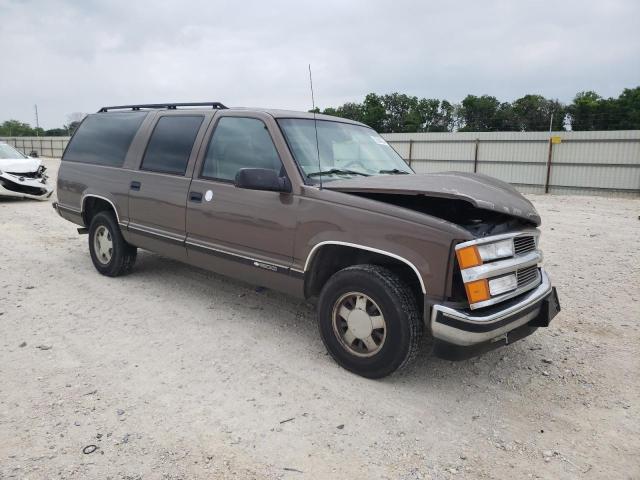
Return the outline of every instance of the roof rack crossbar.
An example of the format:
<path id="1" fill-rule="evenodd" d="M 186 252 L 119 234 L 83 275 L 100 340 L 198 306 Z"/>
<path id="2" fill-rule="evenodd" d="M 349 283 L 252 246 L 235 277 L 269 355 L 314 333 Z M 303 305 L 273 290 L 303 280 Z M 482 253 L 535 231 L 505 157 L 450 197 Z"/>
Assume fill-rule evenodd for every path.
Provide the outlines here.
<path id="1" fill-rule="evenodd" d="M 97 113 L 107 112 L 113 110 L 127 110 L 138 111 L 142 109 L 170 109 L 174 110 L 178 107 L 212 107 L 212 109 L 217 110 L 228 109 L 225 105 L 219 102 L 199 102 L 195 103 L 171 103 L 149 104 L 128 105 L 112 106 L 102 107 Z"/>

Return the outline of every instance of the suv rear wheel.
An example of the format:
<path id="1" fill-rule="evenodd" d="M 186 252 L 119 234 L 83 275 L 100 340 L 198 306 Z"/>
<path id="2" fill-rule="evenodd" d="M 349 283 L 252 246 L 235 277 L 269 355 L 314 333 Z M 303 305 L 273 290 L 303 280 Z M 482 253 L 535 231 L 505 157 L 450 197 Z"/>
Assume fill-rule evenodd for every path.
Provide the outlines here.
<path id="1" fill-rule="evenodd" d="M 374 265 L 357 265 L 340 270 L 328 280 L 321 292 L 318 307 L 318 320 L 321 337 L 330 354 L 343 367 L 359 375 L 370 378 L 378 378 L 386 376 L 403 367 L 416 356 L 423 330 L 423 326 L 417 306 L 415 296 L 398 275 L 385 268 Z"/>
<path id="2" fill-rule="evenodd" d="M 137 248 L 126 242 L 122 236 L 118 225 L 112 213 L 103 211 L 98 213 L 92 218 L 89 230 L 89 247 L 91 258 L 95 267 L 101 274 L 114 277 L 126 274 L 131 270 L 135 262 L 137 254 Z"/>

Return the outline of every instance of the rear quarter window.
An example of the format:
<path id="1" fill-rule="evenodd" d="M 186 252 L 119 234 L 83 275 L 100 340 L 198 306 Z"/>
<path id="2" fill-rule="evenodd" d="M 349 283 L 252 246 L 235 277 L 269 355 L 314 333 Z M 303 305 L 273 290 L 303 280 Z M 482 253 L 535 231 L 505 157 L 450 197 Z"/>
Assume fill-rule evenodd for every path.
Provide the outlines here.
<path id="1" fill-rule="evenodd" d="M 142 122 L 146 116 L 148 112 L 119 112 L 117 113 L 101 113 L 88 116 L 82 123 L 70 142 L 63 157 L 63 161 L 81 162 L 107 166 L 122 167 L 130 145 Z"/>

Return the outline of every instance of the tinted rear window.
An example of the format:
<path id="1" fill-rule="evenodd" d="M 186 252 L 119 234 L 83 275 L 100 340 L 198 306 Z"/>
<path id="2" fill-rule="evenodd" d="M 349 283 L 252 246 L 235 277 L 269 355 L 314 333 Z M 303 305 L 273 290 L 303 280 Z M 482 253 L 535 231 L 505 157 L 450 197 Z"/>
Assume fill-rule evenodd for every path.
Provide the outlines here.
<path id="1" fill-rule="evenodd" d="M 160 118 L 153 131 L 142 163 L 141 169 L 183 175 L 185 171 L 196 137 L 203 120 L 204 116 L 190 116 L 180 115 L 178 116 L 165 116 Z"/>
<path id="2" fill-rule="evenodd" d="M 123 112 L 121 113 L 103 113 L 91 115 L 84 120 L 72 139 L 64 155 L 63 160 L 89 163 L 103 165 L 120 167 L 124 162 L 126 154 L 133 139 L 147 113 L 143 112 Z"/>

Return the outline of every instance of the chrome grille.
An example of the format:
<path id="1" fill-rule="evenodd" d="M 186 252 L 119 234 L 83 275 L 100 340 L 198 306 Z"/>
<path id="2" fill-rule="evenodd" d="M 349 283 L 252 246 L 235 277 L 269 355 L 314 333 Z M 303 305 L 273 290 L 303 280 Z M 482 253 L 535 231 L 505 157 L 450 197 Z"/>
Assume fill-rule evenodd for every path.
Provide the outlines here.
<path id="1" fill-rule="evenodd" d="M 538 276 L 538 268 L 536 265 L 517 270 L 517 284 L 518 288 L 526 286 L 537 280 Z"/>
<path id="2" fill-rule="evenodd" d="M 535 240 L 533 236 L 520 236 L 514 238 L 514 250 L 516 255 L 524 254 L 535 250 L 536 248 Z"/>

